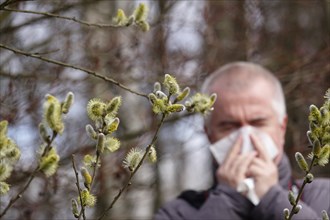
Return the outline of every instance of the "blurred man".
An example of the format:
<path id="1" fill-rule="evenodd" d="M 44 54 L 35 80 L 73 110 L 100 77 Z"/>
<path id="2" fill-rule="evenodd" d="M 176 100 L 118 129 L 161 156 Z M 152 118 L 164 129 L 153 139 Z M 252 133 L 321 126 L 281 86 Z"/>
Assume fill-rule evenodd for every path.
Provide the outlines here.
<path id="1" fill-rule="evenodd" d="M 214 106 L 214 110 L 205 121 L 205 130 L 211 144 L 214 157 L 219 165 L 215 170 L 215 185 L 210 189 L 202 192 L 190 191 L 185 191 L 176 199 L 168 203 L 156 213 L 155 220 L 175 219 L 216 219 L 239 220 L 244 219 L 263 220 L 267 219 L 271 220 L 284 219 L 283 209 L 292 207 L 288 200 L 288 189 L 297 194 L 302 181 L 294 181 L 291 175 L 291 169 L 287 156 L 283 153 L 283 149 L 287 122 L 287 118 L 283 91 L 280 83 L 269 71 L 258 65 L 245 62 L 235 62 L 223 67 L 211 74 L 204 84 L 204 90 L 209 93 L 218 93 L 218 98 Z M 330 181 L 326 179 L 317 179 L 304 188 L 304 192 L 300 203 L 303 209 L 292 219 L 319 219 L 323 209 L 330 213 Z"/>

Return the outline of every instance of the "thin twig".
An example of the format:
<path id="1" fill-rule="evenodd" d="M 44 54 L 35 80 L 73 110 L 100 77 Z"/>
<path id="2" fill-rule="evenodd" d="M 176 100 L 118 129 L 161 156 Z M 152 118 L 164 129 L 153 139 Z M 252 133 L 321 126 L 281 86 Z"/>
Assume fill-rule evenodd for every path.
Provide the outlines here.
<path id="1" fill-rule="evenodd" d="M 0 44 L 0 48 L 2 48 L 11 51 L 15 53 L 34 58 L 50 63 L 69 68 L 79 70 L 95 77 L 102 79 L 107 82 L 109 82 L 123 89 L 139 96 L 141 96 L 147 99 L 149 97 L 145 94 L 132 90 L 124 85 L 111 78 L 104 76 L 101 74 L 94 71 L 90 70 L 89 69 L 77 66 L 67 63 L 51 59 L 32 53 L 30 53 L 20 50 L 7 46 L 3 44 Z"/>
<path id="2" fill-rule="evenodd" d="M 33 179 L 34 179 L 40 168 L 40 165 L 38 165 L 33 171 L 30 176 L 28 181 L 25 185 L 10 201 L 6 207 L 0 215 L 0 218 L 2 218 L 13 204 L 20 198 L 22 197 L 22 195 L 26 190 L 29 186 Z M 49 152 L 51 145 L 57 135 L 57 132 L 53 132 L 52 138 L 48 141 L 46 147 L 45 147 L 41 157 L 45 155 L 45 154 Z"/>
<path id="3" fill-rule="evenodd" d="M 72 157 L 72 164 L 74 171 L 76 179 L 76 184 L 78 191 L 81 207 L 81 211 L 79 215 L 78 220 L 80 219 L 81 215 L 82 215 L 84 220 L 86 219 L 85 212 L 85 207 L 84 207 L 81 195 L 81 190 L 79 184 L 79 179 L 77 170 L 75 164 L 74 156 L 76 155 L 72 154 L 71 159 Z"/>
<path id="4" fill-rule="evenodd" d="M 91 190 L 93 185 L 96 174 L 96 172 L 98 164 L 100 158 L 100 154 L 97 154 L 96 159 L 95 167 L 94 167 L 92 175 L 92 180 L 90 186 L 90 190 Z"/>
<path id="5" fill-rule="evenodd" d="M 74 17 L 61 16 L 61 15 L 51 13 L 47 12 L 34 11 L 28 10 L 22 10 L 4 7 L 2 10 L 7 11 L 19 13 L 35 14 L 40 15 L 44 15 L 44 16 L 56 18 L 61 19 L 72 21 L 80 24 L 85 25 L 92 27 L 105 28 L 114 28 L 123 27 L 113 24 L 106 24 L 96 23 L 92 23 L 78 19 Z"/>
<path id="6" fill-rule="evenodd" d="M 164 114 L 163 113 L 162 118 L 158 125 L 152 140 L 151 142 L 146 149 L 144 154 L 136 168 L 131 173 L 126 183 L 118 192 L 109 206 L 101 215 L 97 220 L 101 220 L 114 205 L 118 200 L 123 192 L 131 185 L 131 180 L 134 176 L 135 174 L 141 166 L 143 164 L 144 160 L 149 152 L 150 148 L 153 146 L 156 141 L 157 140 L 159 131 L 166 117 L 166 114 Z"/>
<path id="7" fill-rule="evenodd" d="M 295 213 L 294 214 L 294 210 L 298 204 L 299 201 L 302 195 L 303 190 L 305 186 L 307 183 L 306 178 L 305 178 L 302 185 L 299 190 L 298 195 L 295 201 L 295 205 L 293 206 L 292 206 L 288 220 L 292 220 L 291 219 Z M 307 171 L 305 176 L 310 173 L 311 170 L 313 166 L 315 158 L 315 155 L 312 159 L 312 160 L 309 167 L 308 171 Z"/>

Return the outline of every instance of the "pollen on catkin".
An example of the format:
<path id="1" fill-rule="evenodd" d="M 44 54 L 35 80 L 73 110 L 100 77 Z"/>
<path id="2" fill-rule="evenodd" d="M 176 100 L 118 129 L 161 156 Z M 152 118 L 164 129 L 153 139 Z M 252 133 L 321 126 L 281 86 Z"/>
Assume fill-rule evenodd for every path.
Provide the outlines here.
<path id="1" fill-rule="evenodd" d="M 89 154 L 86 154 L 83 159 L 83 162 L 86 167 L 93 169 L 96 167 L 94 166 L 98 166 L 98 167 L 100 166 L 100 162 L 98 160 L 98 164 L 96 164 L 96 156 L 93 156 Z"/>
<path id="2" fill-rule="evenodd" d="M 180 88 L 179 85 L 174 77 L 169 74 L 165 74 L 165 76 L 163 84 L 164 86 L 168 91 L 170 95 L 178 94 L 180 92 Z"/>
<path id="3" fill-rule="evenodd" d="M 140 3 L 136 9 L 135 10 L 133 14 L 134 17 L 136 22 L 143 21 L 145 21 L 148 15 L 148 10 L 149 10 L 147 5 L 143 3 Z"/>
<path id="4" fill-rule="evenodd" d="M 47 154 L 39 158 L 39 170 L 45 174 L 48 177 L 52 176 L 56 171 L 58 167 L 58 163 L 60 158 L 56 151 L 57 150 L 53 147 L 52 147 Z"/>
<path id="5" fill-rule="evenodd" d="M 118 9 L 117 12 L 117 14 L 115 18 L 113 19 L 114 23 L 118 25 L 119 26 L 123 26 L 127 25 L 128 21 L 128 20 L 127 16 L 126 16 L 124 11 L 122 9 Z"/>
<path id="6" fill-rule="evenodd" d="M 89 192 L 89 190 L 85 189 L 83 189 L 81 193 L 82 205 L 83 206 L 93 207 L 95 205 L 96 201 L 96 197 Z M 77 200 L 80 201 L 80 199 Z"/>
<path id="7" fill-rule="evenodd" d="M 101 118 L 105 115 L 106 105 L 103 101 L 97 98 L 94 98 L 89 101 L 87 105 L 87 113 L 90 119 L 94 121 Z"/>
<path id="8" fill-rule="evenodd" d="M 215 103 L 217 96 L 214 92 L 211 96 L 209 96 L 205 94 L 197 93 L 189 99 L 185 104 L 186 108 L 188 111 L 189 112 L 196 112 L 204 114 L 204 115 L 213 110 L 213 104 Z"/>
<path id="9" fill-rule="evenodd" d="M 156 150 L 154 146 L 151 146 L 149 150 L 147 155 L 149 160 L 151 163 L 155 163 L 157 160 L 157 154 Z"/>
<path id="10" fill-rule="evenodd" d="M 111 152 L 114 152 L 120 148 L 120 141 L 116 138 L 110 136 L 106 136 L 105 143 L 104 142 L 105 146 L 105 149 Z"/>
<path id="11" fill-rule="evenodd" d="M 123 166 L 126 168 L 127 168 L 132 172 L 134 171 L 140 162 L 142 158 L 143 154 L 141 150 L 137 148 L 132 148 L 126 156 L 123 162 Z"/>
<path id="12" fill-rule="evenodd" d="M 323 147 L 322 147 L 319 157 L 317 161 L 318 165 L 323 166 L 324 166 L 329 163 L 330 153 L 330 144 L 328 144 Z"/>
<path id="13" fill-rule="evenodd" d="M 10 189 L 10 185 L 8 183 L 0 181 L 0 195 L 4 195 L 7 194 Z"/>
<path id="14" fill-rule="evenodd" d="M 112 118 L 112 120 L 108 120 L 108 122 L 106 122 L 105 131 L 106 132 L 109 134 L 117 130 L 120 122 L 119 118 L 115 117 L 117 118 Z"/>
<path id="15" fill-rule="evenodd" d="M 62 119 L 62 112 L 61 105 L 57 98 L 49 94 L 48 94 L 44 97 L 46 97 L 46 101 L 44 103 L 44 119 L 45 121 L 51 129 L 59 134 L 62 134 L 64 130 L 64 125 Z"/>

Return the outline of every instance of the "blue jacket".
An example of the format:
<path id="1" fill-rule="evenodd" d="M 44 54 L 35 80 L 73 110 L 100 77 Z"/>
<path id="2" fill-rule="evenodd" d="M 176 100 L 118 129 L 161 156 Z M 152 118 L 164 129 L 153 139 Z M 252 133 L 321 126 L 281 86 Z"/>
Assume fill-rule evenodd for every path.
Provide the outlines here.
<path id="1" fill-rule="evenodd" d="M 278 166 L 279 172 L 279 184 L 274 186 L 261 198 L 260 203 L 256 206 L 243 196 L 230 187 L 223 185 L 217 185 L 211 189 L 202 192 L 190 191 L 183 192 L 179 197 L 174 200 L 169 202 L 156 213 L 154 219 L 157 220 L 211 220 L 215 219 L 220 220 L 284 220 L 283 209 L 292 207 L 288 200 L 288 190 L 293 186 L 301 186 L 303 180 L 293 181 L 291 174 L 291 169 L 288 158 L 284 155 Z M 302 208 L 298 214 L 294 215 L 293 219 L 310 220 L 321 219 L 321 211 L 326 210 L 329 216 L 330 210 L 330 179 L 322 178 L 316 178 L 311 184 L 307 184 L 304 189 L 301 202 Z M 329 170 L 329 166 L 324 168 Z"/>

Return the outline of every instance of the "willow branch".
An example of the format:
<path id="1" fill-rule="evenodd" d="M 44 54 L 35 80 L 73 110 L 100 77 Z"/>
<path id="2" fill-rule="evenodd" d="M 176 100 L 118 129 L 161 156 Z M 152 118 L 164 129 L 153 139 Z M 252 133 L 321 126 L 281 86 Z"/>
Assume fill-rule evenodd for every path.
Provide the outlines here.
<path id="1" fill-rule="evenodd" d="M 79 215 L 78 220 L 79 220 L 81 215 L 82 215 L 84 220 L 86 219 L 85 212 L 85 208 L 83 204 L 81 193 L 81 189 L 80 189 L 78 173 L 75 165 L 75 161 L 74 159 L 75 155 L 73 153 L 71 156 L 72 163 L 72 167 L 73 167 L 76 179 L 76 184 L 78 191 L 81 207 L 81 211 Z"/>
<path id="2" fill-rule="evenodd" d="M 307 182 L 306 178 L 305 178 L 302 185 L 299 190 L 298 195 L 295 201 L 295 205 L 291 207 L 290 214 L 288 220 L 291 220 L 294 214 L 294 210 L 298 204 L 299 201 L 302 195 L 304 188 L 307 183 Z M 315 155 L 314 155 L 310 164 L 308 171 L 307 171 L 305 176 L 310 173 L 314 163 L 315 157 Z"/>
<path id="3" fill-rule="evenodd" d="M 97 167 L 100 159 L 100 154 L 97 154 L 96 159 L 95 165 L 93 171 L 92 176 L 92 180 L 90 186 L 90 190 L 91 190 L 95 179 Z"/>
<path id="4" fill-rule="evenodd" d="M 78 19 L 74 17 L 61 16 L 61 15 L 51 13 L 47 12 L 34 11 L 28 10 L 22 10 L 4 7 L 2 10 L 12 12 L 19 13 L 34 14 L 41 15 L 54 18 L 67 20 L 71 21 L 84 25 L 91 27 L 106 28 L 115 28 L 122 27 L 114 24 L 108 24 L 102 23 L 104 24 L 98 23 L 92 23 Z"/>
<path id="5" fill-rule="evenodd" d="M 33 171 L 30 176 L 29 179 L 23 188 L 13 197 L 0 215 L 0 218 L 2 218 L 13 204 L 20 198 L 22 197 L 22 195 L 26 190 L 29 186 L 33 179 L 34 179 L 40 168 L 39 164 Z M 54 131 L 52 137 L 48 142 L 47 140 L 47 144 L 42 154 L 43 157 L 50 149 L 52 143 L 57 135 L 56 131 L 55 133 Z"/>
<path id="6" fill-rule="evenodd" d="M 162 118 L 158 125 L 152 140 L 148 146 L 147 147 L 144 154 L 136 168 L 132 171 L 125 185 L 119 190 L 117 194 L 114 198 L 109 206 L 101 215 L 97 220 L 101 220 L 114 205 L 118 200 L 122 194 L 131 184 L 131 180 L 134 176 L 143 163 L 146 157 L 149 152 L 150 148 L 154 145 L 158 137 L 158 134 L 160 129 L 163 124 L 166 117 L 166 114 L 164 114 L 163 113 Z"/>
<path id="7" fill-rule="evenodd" d="M 147 99 L 148 99 L 148 95 L 140 93 L 136 91 L 132 90 L 124 85 L 113 79 L 102 75 L 102 74 L 96 72 L 89 69 L 63 62 L 52 59 L 47 58 L 34 53 L 30 53 L 20 50 L 10 47 L 0 43 L 0 48 L 1 48 L 14 52 L 14 53 L 30 57 L 41 60 L 46 62 L 65 67 L 78 70 L 86 73 L 93 76 L 101 79 L 105 81 L 113 84 L 123 89 L 139 96 L 141 96 Z"/>

